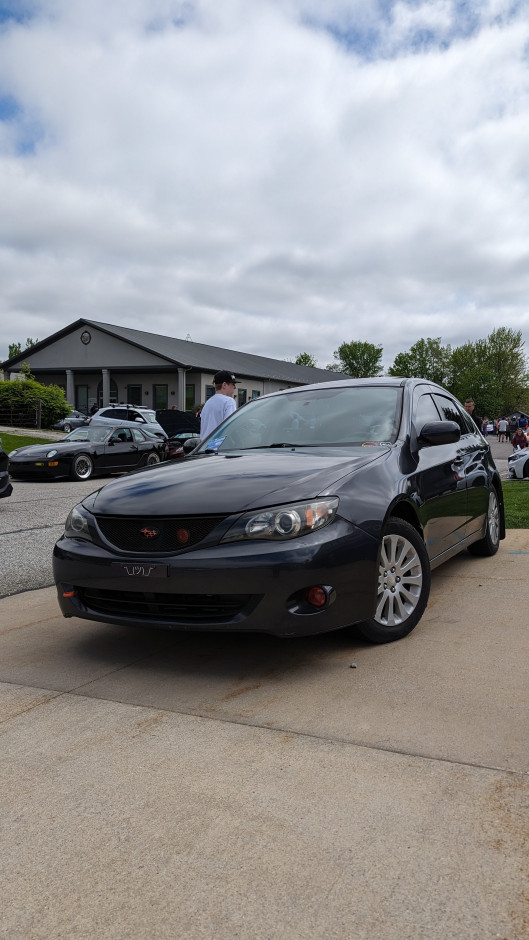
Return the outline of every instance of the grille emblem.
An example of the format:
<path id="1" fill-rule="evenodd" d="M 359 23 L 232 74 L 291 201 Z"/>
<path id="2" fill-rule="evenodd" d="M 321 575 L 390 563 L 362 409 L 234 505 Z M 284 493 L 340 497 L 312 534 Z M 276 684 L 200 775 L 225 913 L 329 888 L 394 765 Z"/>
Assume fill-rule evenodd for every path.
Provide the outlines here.
<path id="1" fill-rule="evenodd" d="M 145 527 L 139 531 L 146 539 L 154 538 L 159 535 L 159 530 L 155 528 L 151 528 Z"/>

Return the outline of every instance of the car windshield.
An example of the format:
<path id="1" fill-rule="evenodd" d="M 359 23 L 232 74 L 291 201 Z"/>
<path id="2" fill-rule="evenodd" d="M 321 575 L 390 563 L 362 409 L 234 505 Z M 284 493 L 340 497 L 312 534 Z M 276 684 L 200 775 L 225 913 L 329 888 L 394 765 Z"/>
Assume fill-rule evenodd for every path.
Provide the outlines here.
<path id="1" fill-rule="evenodd" d="M 70 432 L 63 440 L 70 442 L 93 442 L 91 443 L 103 442 L 111 432 L 108 427 L 98 427 L 90 426 L 88 427 L 81 427 Z"/>
<path id="2" fill-rule="evenodd" d="M 200 447 L 199 452 L 281 447 L 292 445 L 300 447 L 320 447 L 390 443 L 396 439 L 400 416 L 400 387 L 366 386 L 338 386 L 294 391 L 276 396 L 259 399 L 251 402 L 218 427 Z"/>
<path id="3" fill-rule="evenodd" d="M 143 411 L 142 410 L 141 415 L 148 423 L 156 423 L 156 416 L 155 412 L 151 411 Z"/>

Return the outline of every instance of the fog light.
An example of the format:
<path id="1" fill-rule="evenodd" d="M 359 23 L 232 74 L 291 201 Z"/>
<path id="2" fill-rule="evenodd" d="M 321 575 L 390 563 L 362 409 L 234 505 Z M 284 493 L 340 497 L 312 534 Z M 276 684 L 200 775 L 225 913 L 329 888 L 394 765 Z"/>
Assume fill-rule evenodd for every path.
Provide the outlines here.
<path id="1" fill-rule="evenodd" d="M 319 586 L 313 586 L 307 590 L 307 601 L 313 606 L 319 608 L 323 607 L 327 602 L 328 596 L 325 590 Z"/>

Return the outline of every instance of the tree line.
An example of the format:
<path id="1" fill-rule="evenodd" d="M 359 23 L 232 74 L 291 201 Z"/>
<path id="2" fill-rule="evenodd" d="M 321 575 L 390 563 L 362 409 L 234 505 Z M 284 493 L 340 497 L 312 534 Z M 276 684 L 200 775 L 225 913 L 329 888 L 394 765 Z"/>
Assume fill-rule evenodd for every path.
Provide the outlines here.
<path id="1" fill-rule="evenodd" d="M 521 331 L 500 327 L 492 332 L 488 337 L 456 347 L 441 344 L 441 337 L 420 339 L 406 352 L 398 353 L 386 374 L 392 376 L 417 377 L 432 381 L 446 388 L 460 400 L 473 398 L 476 403 L 476 413 L 494 418 L 510 414 L 517 409 L 529 413 L 529 365 L 525 353 Z M 353 341 L 342 343 L 334 353 L 334 362 L 325 367 L 330 371 L 341 372 L 356 378 L 381 376 L 383 372 L 382 361 L 383 347 L 368 342 Z M 312 354 L 304 352 L 295 357 L 296 364 L 318 367 Z"/>

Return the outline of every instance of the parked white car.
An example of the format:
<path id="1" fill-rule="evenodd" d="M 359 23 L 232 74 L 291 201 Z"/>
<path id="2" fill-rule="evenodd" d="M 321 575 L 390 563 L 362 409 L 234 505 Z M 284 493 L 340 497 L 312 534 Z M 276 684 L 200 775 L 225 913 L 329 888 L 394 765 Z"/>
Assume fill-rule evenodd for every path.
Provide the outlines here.
<path id="1" fill-rule="evenodd" d="M 509 479 L 525 479 L 529 478 L 529 448 L 517 448 L 508 459 L 508 463 Z"/>

